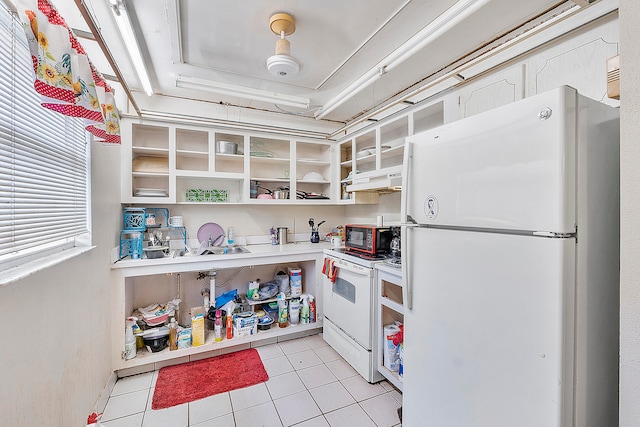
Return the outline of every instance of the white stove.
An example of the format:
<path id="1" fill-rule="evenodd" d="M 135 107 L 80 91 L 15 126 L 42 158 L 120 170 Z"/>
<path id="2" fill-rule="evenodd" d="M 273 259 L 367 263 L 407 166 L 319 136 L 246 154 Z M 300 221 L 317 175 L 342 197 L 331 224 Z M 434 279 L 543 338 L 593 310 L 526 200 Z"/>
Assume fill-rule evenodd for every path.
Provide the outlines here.
<path id="1" fill-rule="evenodd" d="M 363 378 L 372 383 L 379 381 L 384 377 L 377 371 L 377 344 L 378 338 L 373 332 L 376 298 L 374 274 L 374 266 L 384 261 L 385 257 L 372 257 L 347 251 L 342 248 L 324 249 L 326 267 L 329 262 L 337 269 L 334 282 L 326 275 L 323 279 L 322 287 L 324 320 L 323 327 L 323 336 L 326 342 L 348 362 Z"/>

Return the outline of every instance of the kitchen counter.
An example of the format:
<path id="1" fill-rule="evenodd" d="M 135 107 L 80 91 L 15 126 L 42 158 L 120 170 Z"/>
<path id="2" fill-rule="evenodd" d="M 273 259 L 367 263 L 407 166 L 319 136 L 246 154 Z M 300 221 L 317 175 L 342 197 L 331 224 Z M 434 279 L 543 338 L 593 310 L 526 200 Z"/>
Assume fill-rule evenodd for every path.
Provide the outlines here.
<path id="1" fill-rule="evenodd" d="M 279 262 L 278 258 L 286 257 L 286 262 L 294 262 L 322 255 L 324 250 L 332 247 L 329 242 L 314 243 L 306 242 L 298 242 L 285 245 L 275 245 L 267 244 L 247 245 L 246 248 L 251 252 L 233 254 L 187 255 L 174 258 L 170 256 L 154 259 L 143 258 L 139 259 L 125 259 L 111 264 L 112 270 L 132 269 L 136 275 L 189 271 L 204 270 L 214 267 L 219 268 L 229 268 L 253 264 L 265 264 Z"/>
<path id="2" fill-rule="evenodd" d="M 375 266 L 376 269 L 387 272 L 388 273 L 396 276 L 401 279 L 402 279 L 402 270 L 401 266 L 394 266 L 383 262 L 381 263 L 377 263 Z"/>

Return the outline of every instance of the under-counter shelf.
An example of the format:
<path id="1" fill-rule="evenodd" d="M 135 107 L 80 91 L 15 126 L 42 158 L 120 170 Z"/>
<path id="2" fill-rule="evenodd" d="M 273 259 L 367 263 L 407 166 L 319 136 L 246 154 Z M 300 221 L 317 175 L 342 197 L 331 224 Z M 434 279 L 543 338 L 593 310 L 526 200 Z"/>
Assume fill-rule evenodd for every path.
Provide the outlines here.
<path id="1" fill-rule="evenodd" d="M 213 330 L 205 330 L 205 341 L 204 345 L 171 351 L 168 346 L 164 349 L 158 352 L 150 352 L 146 349 L 138 350 L 135 358 L 124 361 L 116 368 L 117 370 L 133 368 L 154 363 L 162 362 L 167 360 L 190 356 L 208 352 L 224 351 L 226 348 L 233 351 L 233 347 L 240 346 L 254 346 L 259 345 L 261 341 L 277 339 L 281 337 L 286 339 L 287 335 L 296 334 L 300 334 L 301 336 L 312 335 L 322 331 L 322 320 L 313 323 L 305 324 L 290 325 L 285 328 L 278 327 L 277 322 L 274 322 L 269 330 L 264 331 L 258 330 L 255 335 L 236 337 L 229 339 L 224 338 L 222 341 L 216 342 Z"/>
<path id="2" fill-rule="evenodd" d="M 389 369 L 384 365 L 384 351 L 383 346 L 385 345 L 384 326 L 398 322 L 403 323 L 404 319 L 403 294 L 403 281 L 400 269 L 382 264 L 376 265 L 377 289 L 377 295 L 375 331 L 379 338 L 379 344 L 377 349 L 378 355 L 378 371 L 390 382 L 402 392 L 402 381 L 397 372 Z"/>
<path id="3" fill-rule="evenodd" d="M 239 254 L 188 256 L 175 258 L 122 260 L 112 264 L 112 319 L 111 337 L 112 341 L 112 364 L 116 371 L 198 355 L 209 352 L 232 351 L 235 346 L 251 346 L 264 341 L 275 342 L 282 339 L 318 333 L 322 330 L 322 299 L 319 293 L 322 276 L 323 251 L 328 244 L 301 243 L 287 246 L 255 245 L 249 247 L 250 252 Z M 201 290 L 210 287 L 210 283 L 198 279 L 200 272 L 217 271 L 216 282 L 216 297 L 236 288 L 239 293 L 246 293 L 246 283 L 257 278 L 272 279 L 277 269 L 287 266 L 300 268 L 302 272 L 302 293 L 316 296 L 316 309 L 317 321 L 313 323 L 292 325 L 281 329 L 275 323 L 266 331 L 257 330 L 257 334 L 215 342 L 213 331 L 206 329 L 205 345 L 172 351 L 167 349 L 154 353 L 144 350 L 139 352 L 135 358 L 128 360 L 121 359 L 121 352 L 124 348 L 125 330 L 125 320 L 136 308 L 169 301 L 177 296 L 182 300 L 175 317 L 181 325 L 188 326 L 190 322 L 189 308 L 203 305 Z M 260 301 L 251 301 L 250 304 L 265 304 L 277 298 Z"/>

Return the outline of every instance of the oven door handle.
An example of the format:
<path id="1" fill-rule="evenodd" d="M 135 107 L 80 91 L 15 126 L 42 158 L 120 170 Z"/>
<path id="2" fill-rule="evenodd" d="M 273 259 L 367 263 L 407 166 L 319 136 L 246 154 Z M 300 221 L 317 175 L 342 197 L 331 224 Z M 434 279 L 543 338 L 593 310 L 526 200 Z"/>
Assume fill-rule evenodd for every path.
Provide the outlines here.
<path id="1" fill-rule="evenodd" d="M 334 265 L 338 270 L 338 276 L 340 273 L 340 269 L 346 270 L 350 272 L 364 276 L 371 277 L 373 274 L 373 269 L 360 266 L 356 265 L 352 263 L 341 260 L 340 259 L 330 258 L 334 261 Z"/>

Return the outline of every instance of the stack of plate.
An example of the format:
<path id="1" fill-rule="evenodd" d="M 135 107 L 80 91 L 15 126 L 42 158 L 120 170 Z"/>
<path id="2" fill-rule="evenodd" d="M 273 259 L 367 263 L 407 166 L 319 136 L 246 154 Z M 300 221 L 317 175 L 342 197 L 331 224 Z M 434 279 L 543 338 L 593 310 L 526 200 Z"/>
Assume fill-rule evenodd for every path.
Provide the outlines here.
<path id="1" fill-rule="evenodd" d="M 168 197 L 168 193 L 167 191 L 163 189 L 143 188 L 136 188 L 135 191 L 134 195 L 140 197 Z"/>

